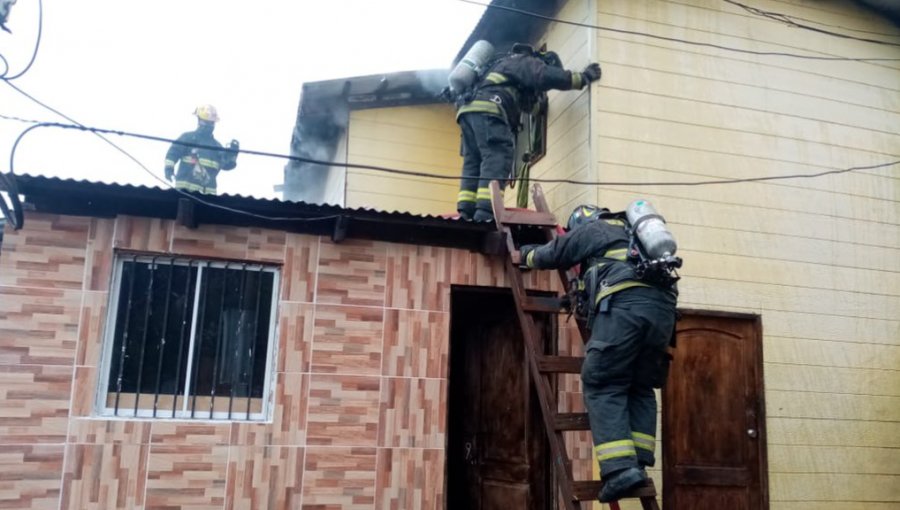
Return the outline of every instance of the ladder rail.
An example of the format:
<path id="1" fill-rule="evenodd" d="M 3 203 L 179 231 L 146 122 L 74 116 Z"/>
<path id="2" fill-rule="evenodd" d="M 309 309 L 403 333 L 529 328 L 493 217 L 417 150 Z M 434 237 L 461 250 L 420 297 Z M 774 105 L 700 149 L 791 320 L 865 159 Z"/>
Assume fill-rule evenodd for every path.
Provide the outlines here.
<path id="1" fill-rule="evenodd" d="M 549 379 L 540 369 L 539 360 L 543 349 L 538 350 L 539 345 L 536 328 L 533 318 L 525 309 L 527 295 L 521 272 L 518 266 L 520 260 L 514 244 L 511 228 L 501 222 L 505 211 L 498 182 L 493 180 L 490 185 L 493 209 L 498 230 L 505 236 L 509 254 L 506 265 L 506 272 L 512 292 L 523 335 L 530 379 L 535 388 L 541 410 L 541 416 L 547 436 L 555 474 L 560 493 L 565 505 L 566 510 L 580 510 L 580 504 L 575 497 L 572 474 L 571 461 L 565 448 L 562 432 L 556 430 L 555 413 L 551 406 L 557 406 L 556 399 L 551 399 Z"/>

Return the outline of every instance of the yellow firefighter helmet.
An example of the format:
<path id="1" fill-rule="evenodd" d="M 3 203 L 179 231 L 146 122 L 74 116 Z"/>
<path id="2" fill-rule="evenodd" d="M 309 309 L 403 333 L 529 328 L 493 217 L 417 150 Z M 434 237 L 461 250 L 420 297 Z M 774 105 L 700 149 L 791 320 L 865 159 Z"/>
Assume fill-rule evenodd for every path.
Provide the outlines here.
<path id="1" fill-rule="evenodd" d="M 200 120 L 211 122 L 215 123 L 219 121 L 219 117 L 216 108 L 212 105 L 208 104 L 204 104 L 199 106 L 195 109 L 194 114 Z"/>

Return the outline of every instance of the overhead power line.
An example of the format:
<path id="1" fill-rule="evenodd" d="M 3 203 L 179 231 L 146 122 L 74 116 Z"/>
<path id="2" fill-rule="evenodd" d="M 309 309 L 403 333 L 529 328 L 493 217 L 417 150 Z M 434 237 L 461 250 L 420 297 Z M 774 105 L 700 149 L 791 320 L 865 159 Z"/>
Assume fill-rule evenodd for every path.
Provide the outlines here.
<path id="1" fill-rule="evenodd" d="M 860 62 L 893 61 L 900 61 L 900 58 L 866 57 L 862 58 L 852 57 L 835 57 L 798 54 L 794 53 L 750 50 L 712 43 L 708 43 L 659 35 L 647 32 L 614 28 L 562 19 L 533 12 L 513 7 L 493 4 L 488 4 L 473 0 L 458 0 L 458 1 L 491 9 L 506 11 L 558 23 L 616 33 L 643 37 L 701 47 L 706 47 L 733 52 L 760 56 L 783 57 L 824 61 L 856 61 Z"/>
<path id="2" fill-rule="evenodd" d="M 175 187 L 168 181 L 160 177 L 127 151 L 105 137 L 102 133 L 113 134 L 121 134 L 111 130 L 103 130 L 87 127 L 37 99 L 5 79 L 4 81 L 21 94 L 43 107 L 72 122 L 74 124 L 66 124 L 47 122 L 33 121 L 2 115 L 0 117 L 10 120 L 15 120 L 32 124 L 32 125 L 19 134 L 12 147 L 10 154 L 10 174 L 15 174 L 14 165 L 14 157 L 19 143 L 27 133 L 41 127 L 59 127 L 87 131 L 95 135 L 134 162 L 146 173 L 165 187 L 174 190 L 186 198 L 209 207 L 259 219 L 274 221 L 309 222 L 336 219 L 340 215 L 330 215 L 312 218 L 278 217 L 263 215 L 214 203 Z"/>
<path id="3" fill-rule="evenodd" d="M 727 179 L 713 179 L 693 181 L 593 181 L 570 179 L 530 178 L 526 181 L 538 183 L 583 185 L 588 186 L 697 186 L 744 183 L 806 178 L 813 178 L 862 170 L 870 170 L 900 165 L 900 159 L 878 164 L 848 167 L 806 174 L 793 174 Z M 446 175 L 373 165 L 343 162 L 334 162 L 283 154 L 245 149 L 240 149 L 236 152 L 245 154 L 282 159 L 326 167 L 339 167 L 380 172 L 390 174 L 445 180 L 460 180 L 459 176 Z M 24 134 L 37 127 L 51 127 L 84 131 L 99 135 L 108 134 L 179 145 L 194 148 L 212 150 L 225 150 L 220 147 L 184 142 L 174 139 L 125 131 L 86 126 L 78 123 L 68 124 L 21 119 L 0 114 L 0 118 L 33 124 L 17 139 L 13 149 L 13 153 Z M 142 168 L 153 175 L 156 180 L 164 182 L 167 186 L 171 185 L 141 164 Z M 13 160 L 11 156 L 10 166 L 12 171 Z"/>
<path id="4" fill-rule="evenodd" d="M 16 79 L 24 75 L 31 68 L 35 61 L 41 41 L 43 20 L 42 9 L 42 0 L 38 0 L 38 28 L 35 45 L 32 55 L 28 63 L 23 70 L 12 76 L 7 76 L 10 69 L 8 60 L 0 53 L 0 61 L 3 65 L 3 71 L 0 75 L 0 79 L 7 81 Z"/>
<path id="5" fill-rule="evenodd" d="M 752 14 L 785 24 L 791 27 L 797 28 L 835 37 L 869 43 L 900 47 L 900 43 L 868 38 L 860 37 L 827 30 L 797 22 L 795 17 L 786 14 L 770 11 L 755 7 L 733 0 L 722 0 L 728 3 L 739 7 Z"/>

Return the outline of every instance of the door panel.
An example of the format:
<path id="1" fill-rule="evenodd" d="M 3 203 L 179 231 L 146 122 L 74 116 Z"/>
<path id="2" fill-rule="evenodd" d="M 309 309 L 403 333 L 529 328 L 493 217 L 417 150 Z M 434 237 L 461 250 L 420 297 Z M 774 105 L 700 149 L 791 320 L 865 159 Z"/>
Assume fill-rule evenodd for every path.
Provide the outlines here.
<path id="1" fill-rule="evenodd" d="M 766 508 L 764 421 L 762 415 L 762 379 L 761 334 L 758 317 L 740 316 L 705 315 L 700 312 L 688 313 L 678 322 L 677 345 L 670 375 L 663 393 L 664 499 L 667 510 L 683 510 L 699 508 L 726 508 L 738 510 L 758 510 Z"/>
<path id="2" fill-rule="evenodd" d="M 528 384 L 523 342 L 511 295 L 507 292 L 454 291 L 451 306 L 451 357 L 448 456 L 448 509 L 483 510 L 519 509 L 528 510 L 546 510 L 549 499 L 546 482 L 549 478 L 544 433 L 538 426 L 540 415 Z"/>

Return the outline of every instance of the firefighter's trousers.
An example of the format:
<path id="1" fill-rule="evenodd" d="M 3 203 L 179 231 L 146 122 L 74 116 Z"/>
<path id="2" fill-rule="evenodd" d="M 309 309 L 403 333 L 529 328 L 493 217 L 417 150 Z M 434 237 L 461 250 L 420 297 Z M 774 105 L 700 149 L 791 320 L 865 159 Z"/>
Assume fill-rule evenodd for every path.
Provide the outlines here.
<path id="1" fill-rule="evenodd" d="M 463 166 L 461 183 L 457 201 L 457 209 L 464 215 L 472 216 L 477 209 L 492 212 L 489 184 L 491 180 L 499 180 L 502 188 L 510 173 L 514 157 L 514 134 L 505 120 L 495 115 L 480 113 L 464 113 L 459 119 L 462 135 Z"/>
<path id="2" fill-rule="evenodd" d="M 654 387 L 662 386 L 668 371 L 667 348 L 673 332 L 675 317 L 675 299 L 658 289 L 647 287 L 634 287 L 611 295 L 607 311 L 598 311 L 592 325 L 591 337 L 586 347 L 586 356 L 582 369 L 583 393 L 589 416 L 595 452 L 600 463 L 602 477 L 630 467 L 651 466 L 655 463 L 654 453 L 657 411 Z"/>

